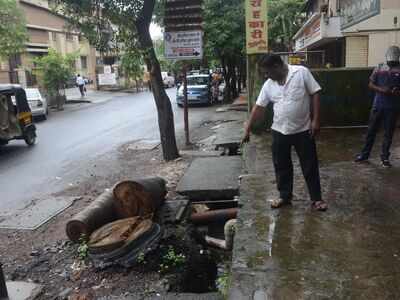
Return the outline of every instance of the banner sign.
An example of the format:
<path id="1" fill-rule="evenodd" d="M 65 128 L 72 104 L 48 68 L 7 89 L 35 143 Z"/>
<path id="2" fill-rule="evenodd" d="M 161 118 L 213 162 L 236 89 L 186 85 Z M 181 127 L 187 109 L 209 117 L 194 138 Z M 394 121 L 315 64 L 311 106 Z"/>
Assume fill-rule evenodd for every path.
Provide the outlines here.
<path id="1" fill-rule="evenodd" d="M 246 22 L 246 50 L 247 54 L 268 53 L 268 35 L 267 12 L 267 0 L 245 0 Z"/>
<path id="2" fill-rule="evenodd" d="M 202 30 L 198 30 L 196 31 L 191 31 L 169 32 L 165 32 L 164 36 L 165 48 L 165 58 L 170 59 L 201 59 L 203 56 Z"/>
<path id="3" fill-rule="evenodd" d="M 116 74 L 114 73 L 105 73 L 103 74 L 98 74 L 98 84 L 101 85 L 116 85 L 117 83 L 116 78 Z"/>

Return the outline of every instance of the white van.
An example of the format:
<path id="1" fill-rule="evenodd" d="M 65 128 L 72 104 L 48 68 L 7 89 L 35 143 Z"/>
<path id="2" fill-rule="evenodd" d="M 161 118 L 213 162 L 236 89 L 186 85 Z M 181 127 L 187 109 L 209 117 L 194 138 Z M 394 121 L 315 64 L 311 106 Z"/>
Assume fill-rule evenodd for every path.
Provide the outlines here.
<path id="1" fill-rule="evenodd" d="M 170 87 L 176 86 L 175 85 L 175 80 L 173 76 L 168 72 L 161 72 L 163 82 L 164 86 L 169 88 Z"/>

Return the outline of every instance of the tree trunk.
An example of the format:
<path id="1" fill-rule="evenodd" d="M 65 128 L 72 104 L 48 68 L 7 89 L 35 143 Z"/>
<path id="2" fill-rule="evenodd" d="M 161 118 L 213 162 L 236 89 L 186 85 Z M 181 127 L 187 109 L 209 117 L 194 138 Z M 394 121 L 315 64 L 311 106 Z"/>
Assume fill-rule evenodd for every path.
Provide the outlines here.
<path id="1" fill-rule="evenodd" d="M 160 65 L 155 53 L 152 40 L 149 32 L 149 28 L 155 4 L 155 0 L 145 0 L 141 12 L 135 24 L 140 46 L 144 53 L 144 59 L 150 74 L 150 81 L 153 92 L 153 96 L 156 104 L 158 115 L 158 120 L 163 154 L 164 160 L 172 160 L 179 157 L 179 153 L 177 148 L 175 136 L 174 119 L 171 103 L 169 98 L 165 91 L 162 80 Z"/>
<path id="2" fill-rule="evenodd" d="M 224 57 L 222 57 L 221 60 L 222 67 L 223 69 L 223 73 L 225 81 L 225 87 L 223 99 L 223 102 L 226 103 L 230 102 L 232 98 L 231 93 L 230 80 L 231 82 L 231 75 L 228 68 L 227 69 L 226 61 Z"/>

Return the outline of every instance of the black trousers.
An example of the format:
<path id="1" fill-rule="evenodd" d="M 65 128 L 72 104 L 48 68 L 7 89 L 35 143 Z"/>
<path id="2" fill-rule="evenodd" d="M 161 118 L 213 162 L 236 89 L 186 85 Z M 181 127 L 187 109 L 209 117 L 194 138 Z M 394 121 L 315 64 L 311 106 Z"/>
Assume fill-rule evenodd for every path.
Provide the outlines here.
<path id="1" fill-rule="evenodd" d="M 389 159 L 390 153 L 390 149 L 392 142 L 393 135 L 395 130 L 396 123 L 399 113 L 399 111 L 395 109 L 382 109 L 372 108 L 370 116 L 367 134 L 366 141 L 365 145 L 361 153 L 362 157 L 368 158 L 372 149 L 375 139 L 377 133 L 380 127 L 382 122 L 384 127 L 384 137 L 381 152 L 381 159 L 385 160 Z"/>
<path id="2" fill-rule="evenodd" d="M 81 96 L 84 96 L 84 85 L 78 85 L 79 90 L 81 94 Z"/>
<path id="3" fill-rule="evenodd" d="M 321 193 L 319 167 L 315 141 L 308 131 L 290 135 L 284 135 L 274 130 L 272 131 L 273 141 L 272 146 L 273 162 L 276 176 L 277 186 L 280 196 L 284 200 L 291 200 L 293 193 L 293 165 L 291 157 L 291 151 L 293 145 L 299 158 L 301 167 L 308 189 L 310 195 L 311 201 L 321 201 Z"/>

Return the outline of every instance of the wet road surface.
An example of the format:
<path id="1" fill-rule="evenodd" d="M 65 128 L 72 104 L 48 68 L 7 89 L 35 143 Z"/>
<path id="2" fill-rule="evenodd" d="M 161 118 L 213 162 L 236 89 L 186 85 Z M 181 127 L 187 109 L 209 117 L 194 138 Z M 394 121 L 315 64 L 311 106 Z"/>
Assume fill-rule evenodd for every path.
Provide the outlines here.
<path id="1" fill-rule="evenodd" d="M 90 160 L 92 161 L 96 158 L 116 149 L 119 145 L 135 140 L 144 139 L 159 139 L 156 109 L 152 94 L 147 92 L 136 94 L 128 94 L 100 104 L 87 104 L 78 109 L 56 112 L 51 115 L 47 121 L 37 123 L 37 144 L 33 147 L 27 147 L 23 141 L 13 141 L 8 145 L 0 148 L 0 217 L 9 215 L 17 210 L 25 207 L 34 201 L 42 199 L 52 193 L 60 191 L 68 187 L 70 183 L 79 181 Z M 183 126 L 183 111 L 175 105 L 175 97 L 176 89 L 167 89 L 174 110 L 176 131 L 178 137 L 182 134 Z M 191 125 L 201 122 L 208 112 L 214 108 L 207 107 L 197 107 L 191 109 L 190 118 Z"/>
<path id="2" fill-rule="evenodd" d="M 251 294 L 256 289 L 262 289 L 269 299 L 400 299 L 400 130 L 396 134 L 391 157 L 394 167 L 390 169 L 381 168 L 379 157 L 381 138 L 377 140 L 369 163 L 357 164 L 353 163 L 354 156 L 361 148 L 365 130 L 324 130 L 318 142 L 319 158 L 321 162 L 321 181 L 324 199 L 329 203 L 328 212 L 320 213 L 311 211 L 309 198 L 296 156 L 293 154 L 295 168 L 294 199 L 293 206 L 271 211 L 268 200 L 277 196 L 270 152 L 270 136 L 266 135 L 255 140 L 256 152 L 250 159 L 255 161 L 249 171 L 255 175 L 245 180 L 241 195 L 245 203 L 238 216 L 242 224 L 235 238 L 233 291 L 234 295 Z"/>

